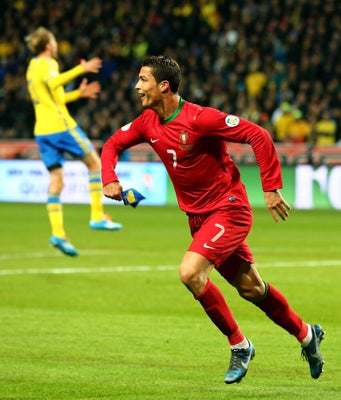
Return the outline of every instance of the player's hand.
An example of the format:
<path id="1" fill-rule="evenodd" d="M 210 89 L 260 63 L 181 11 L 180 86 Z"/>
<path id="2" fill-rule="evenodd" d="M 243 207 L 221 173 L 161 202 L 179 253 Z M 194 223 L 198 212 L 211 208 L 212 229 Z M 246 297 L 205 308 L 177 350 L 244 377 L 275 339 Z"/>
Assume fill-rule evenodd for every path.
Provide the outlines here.
<path id="1" fill-rule="evenodd" d="M 88 79 L 84 78 L 81 83 L 79 87 L 80 97 L 83 98 L 97 98 L 98 94 L 101 90 L 101 86 L 100 86 L 99 82 L 95 81 L 90 83 L 88 83 Z"/>
<path id="2" fill-rule="evenodd" d="M 275 222 L 279 222 L 278 216 L 284 221 L 288 218 L 289 214 L 289 212 L 291 209 L 290 205 L 285 201 L 281 194 L 277 189 L 276 191 L 264 192 L 264 195 L 265 203 L 271 214 Z"/>
<path id="3" fill-rule="evenodd" d="M 121 193 L 123 188 L 122 187 L 120 183 L 121 182 L 111 182 L 103 187 L 103 192 L 104 196 L 118 201 L 122 200 L 122 196 Z"/>
<path id="4" fill-rule="evenodd" d="M 102 65 L 102 59 L 99 58 L 99 57 L 95 57 L 87 61 L 84 59 L 81 60 L 80 63 L 83 67 L 85 71 L 85 72 L 98 73 L 98 72 Z"/>

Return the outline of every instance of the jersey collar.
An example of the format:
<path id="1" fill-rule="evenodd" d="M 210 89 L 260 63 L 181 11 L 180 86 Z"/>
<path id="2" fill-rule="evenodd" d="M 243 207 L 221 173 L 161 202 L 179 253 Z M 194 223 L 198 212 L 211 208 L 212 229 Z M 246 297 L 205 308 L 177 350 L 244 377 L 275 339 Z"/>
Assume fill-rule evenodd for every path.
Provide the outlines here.
<path id="1" fill-rule="evenodd" d="M 177 116 L 181 110 L 183 106 L 184 102 L 184 101 L 180 96 L 180 101 L 178 106 L 174 113 L 170 116 L 169 117 L 162 120 L 163 123 L 168 123 L 174 120 Z"/>

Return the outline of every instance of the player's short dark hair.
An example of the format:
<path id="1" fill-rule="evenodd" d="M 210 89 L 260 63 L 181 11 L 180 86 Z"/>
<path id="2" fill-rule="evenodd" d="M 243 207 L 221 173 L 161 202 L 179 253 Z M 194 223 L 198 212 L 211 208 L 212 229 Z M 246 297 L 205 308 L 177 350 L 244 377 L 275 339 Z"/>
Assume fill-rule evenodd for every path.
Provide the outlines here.
<path id="1" fill-rule="evenodd" d="M 52 32 L 47 29 L 43 27 L 39 27 L 33 32 L 25 37 L 25 41 L 26 41 L 28 47 L 34 55 L 37 55 L 41 53 L 45 50 L 47 44 L 50 42 L 51 38 Z"/>
<path id="2" fill-rule="evenodd" d="M 177 93 L 180 84 L 181 76 L 181 71 L 178 63 L 173 59 L 166 56 L 147 56 L 143 62 L 142 66 L 146 66 L 151 68 L 152 75 L 153 75 L 158 83 L 164 80 L 169 82 L 170 89 L 173 93 Z"/>

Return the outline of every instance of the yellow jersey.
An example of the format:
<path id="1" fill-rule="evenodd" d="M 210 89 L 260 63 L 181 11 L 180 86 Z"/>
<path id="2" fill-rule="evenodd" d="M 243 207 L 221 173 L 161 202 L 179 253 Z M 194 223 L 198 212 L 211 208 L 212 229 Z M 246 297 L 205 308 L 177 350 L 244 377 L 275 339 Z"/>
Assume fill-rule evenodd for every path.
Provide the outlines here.
<path id="1" fill-rule="evenodd" d="M 85 72 L 83 67 L 79 65 L 63 73 L 59 73 L 59 65 L 55 59 L 47 57 L 34 57 L 29 63 L 26 74 L 28 89 L 35 111 L 35 120 L 34 135 L 46 135 L 61 132 L 72 129 L 77 125 L 76 121 L 71 117 L 67 108 L 66 103 L 76 100 L 80 97 L 79 89 L 68 92 L 64 92 L 64 85 Z"/>

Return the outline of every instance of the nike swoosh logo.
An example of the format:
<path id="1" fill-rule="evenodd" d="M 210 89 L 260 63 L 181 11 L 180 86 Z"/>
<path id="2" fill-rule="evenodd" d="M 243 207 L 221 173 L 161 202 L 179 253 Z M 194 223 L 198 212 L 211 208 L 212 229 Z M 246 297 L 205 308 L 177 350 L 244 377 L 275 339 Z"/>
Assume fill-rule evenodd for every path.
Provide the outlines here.
<path id="1" fill-rule="evenodd" d="M 215 249 L 215 247 L 210 246 L 205 242 L 203 246 L 204 248 L 211 249 Z"/>
<path id="2" fill-rule="evenodd" d="M 246 363 L 242 361 L 241 364 L 244 369 L 248 369 L 248 367 L 249 363 Z"/>
<path id="3" fill-rule="evenodd" d="M 151 143 L 154 143 L 160 140 L 161 139 L 151 139 Z"/>

